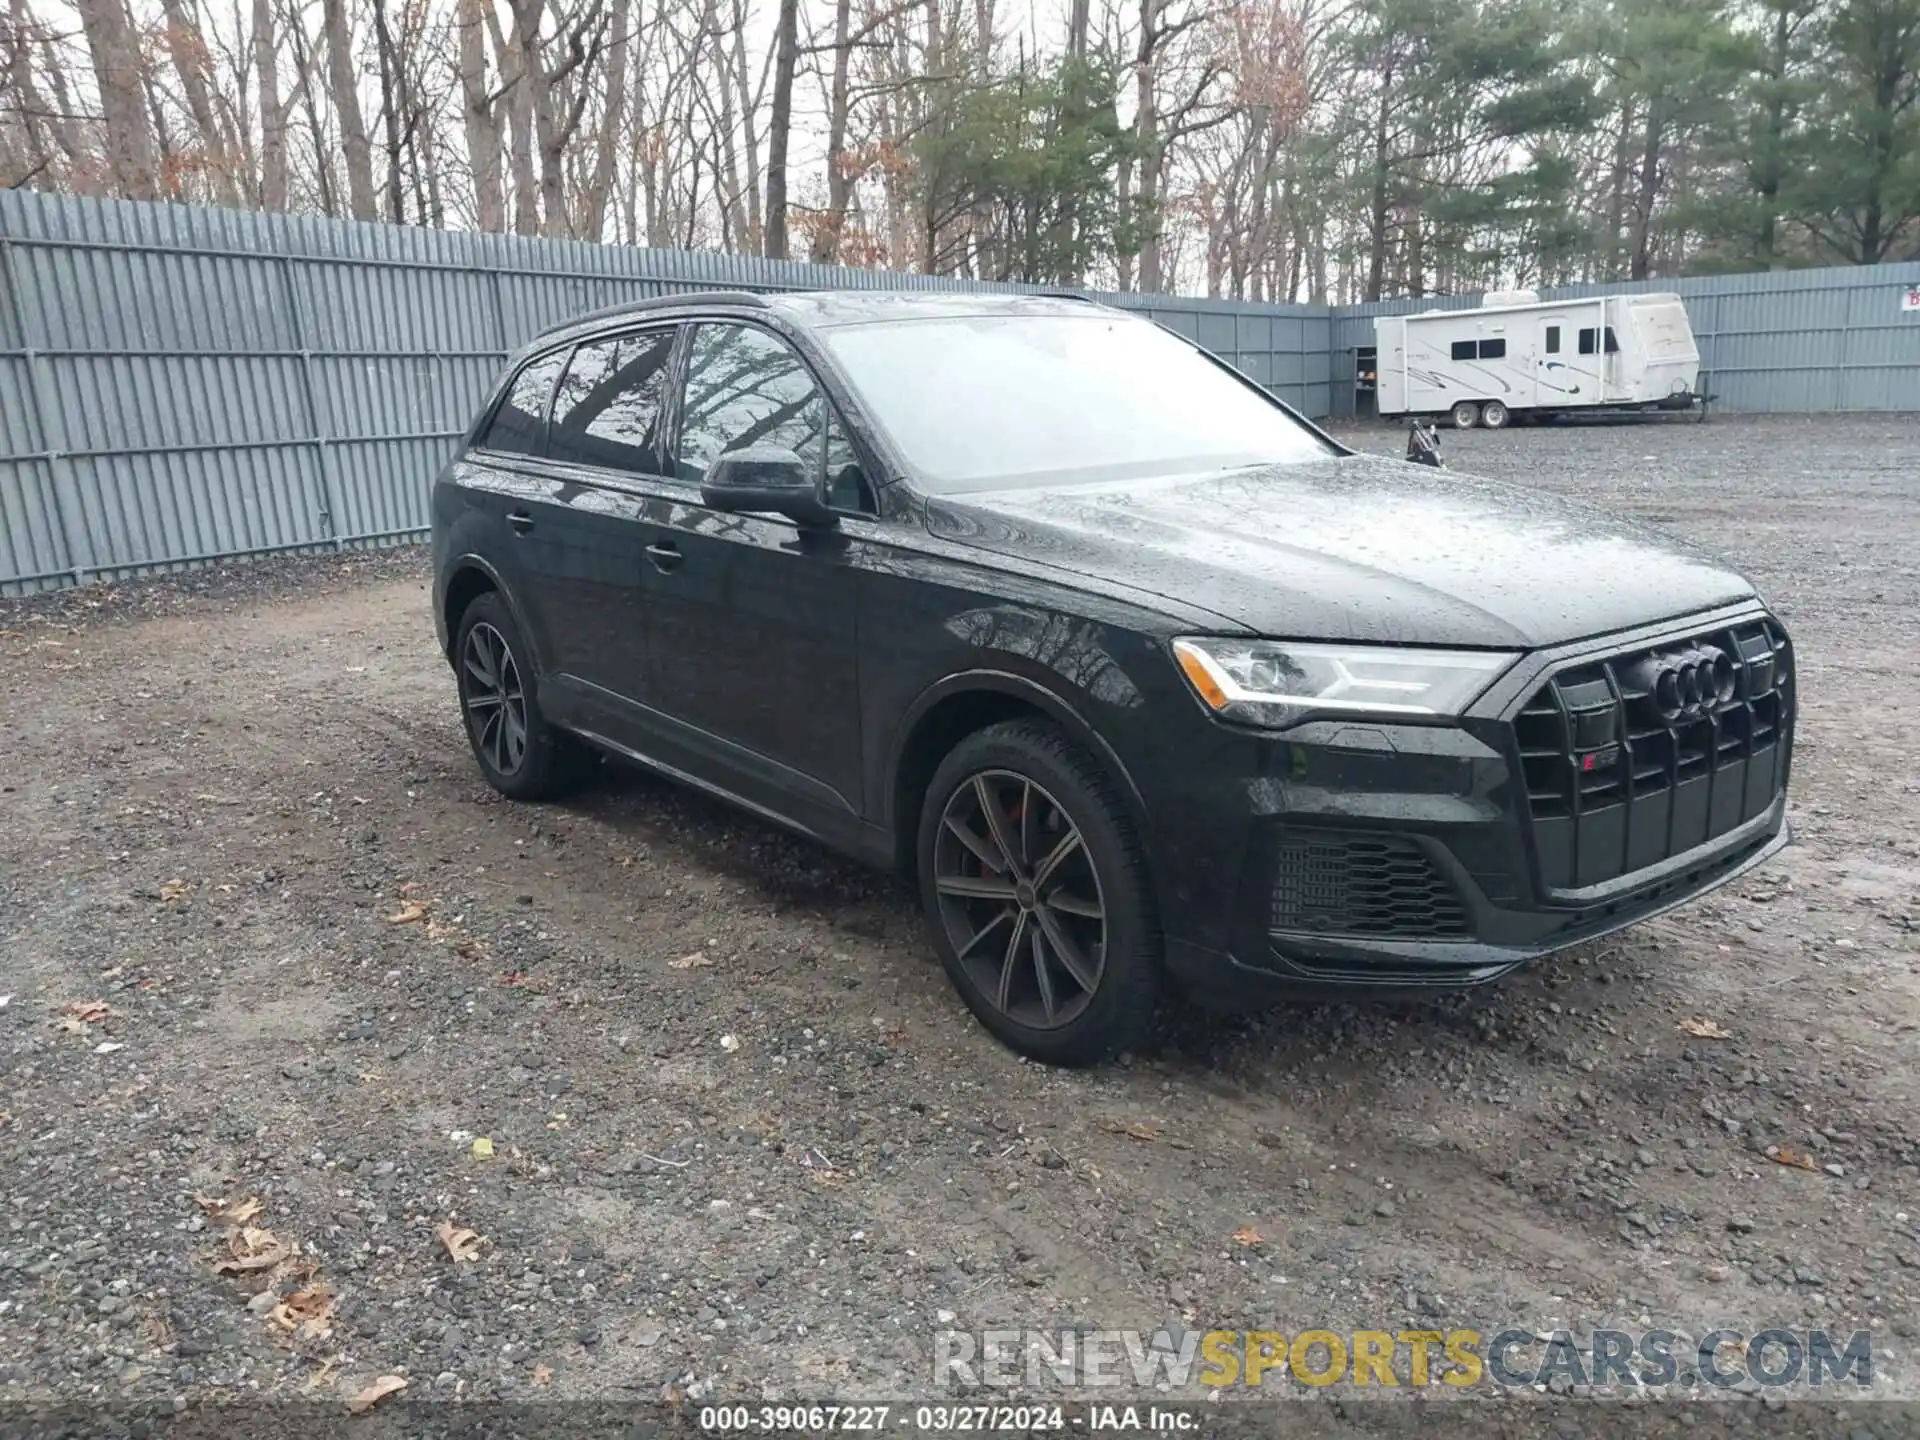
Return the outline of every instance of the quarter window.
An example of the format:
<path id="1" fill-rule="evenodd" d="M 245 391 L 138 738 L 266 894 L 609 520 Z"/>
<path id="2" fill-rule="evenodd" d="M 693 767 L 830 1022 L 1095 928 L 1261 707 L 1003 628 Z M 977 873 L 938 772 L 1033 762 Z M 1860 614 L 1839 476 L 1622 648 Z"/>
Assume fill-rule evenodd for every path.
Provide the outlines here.
<path id="1" fill-rule="evenodd" d="M 506 395 L 495 412 L 480 442 L 482 447 L 510 453 L 536 455 L 541 454 L 548 399 L 567 354 L 563 350 L 539 357 L 527 364 L 514 379 Z"/>
<path id="2" fill-rule="evenodd" d="M 659 473 L 659 421 L 667 383 L 674 331 L 668 328 L 625 335 L 578 346 L 554 397 L 547 451 L 551 458 L 642 473 Z"/>
<path id="3" fill-rule="evenodd" d="M 805 366 L 790 346 L 768 333 L 749 327 L 712 324 L 698 327 L 690 350 L 677 463 L 681 479 L 699 484 L 713 460 L 725 452 L 757 444 L 780 445 L 792 450 L 817 474 L 823 466 L 827 405 Z"/>

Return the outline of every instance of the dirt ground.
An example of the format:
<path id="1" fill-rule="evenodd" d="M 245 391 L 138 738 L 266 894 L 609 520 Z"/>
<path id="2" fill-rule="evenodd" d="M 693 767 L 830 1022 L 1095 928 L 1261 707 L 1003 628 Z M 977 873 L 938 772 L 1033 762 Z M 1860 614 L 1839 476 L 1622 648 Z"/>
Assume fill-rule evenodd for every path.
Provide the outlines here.
<path id="1" fill-rule="evenodd" d="M 514 807 L 484 788 L 464 744 L 417 553 L 267 565 L 0 606 L 0 1153 L 8 1178 L 0 1246 L 0 1399 L 145 1400 L 178 1408 L 255 1394 L 340 1401 L 383 1374 L 407 1378 L 410 1398 L 783 1398 L 928 1397 L 936 1327 L 1405 1328 L 1870 1328 L 1877 1395 L 1920 1394 L 1920 1093 L 1920 708 L 1920 418 L 1715 420 L 1442 436 L 1449 464 L 1599 500 L 1711 547 L 1747 569 L 1796 634 L 1802 697 L 1789 851 L 1704 901 L 1476 993 L 1418 1003 L 1302 1005 L 1244 1021 L 1177 1012 L 1156 1049 L 1094 1074 L 1047 1071 L 1001 1050 L 948 990 L 903 887 L 659 781 L 626 772 L 565 807 Z M 1899 1434 L 1913 1422 L 1879 1401 L 1822 1415 L 1841 1434 Z M 463 1263 L 435 1231 L 447 1222 L 480 1238 Z M 1397 451 L 1401 431 L 1353 430 L 1353 443 Z M 1686 1018 L 1705 1017 L 1728 1038 L 1688 1035 Z"/>

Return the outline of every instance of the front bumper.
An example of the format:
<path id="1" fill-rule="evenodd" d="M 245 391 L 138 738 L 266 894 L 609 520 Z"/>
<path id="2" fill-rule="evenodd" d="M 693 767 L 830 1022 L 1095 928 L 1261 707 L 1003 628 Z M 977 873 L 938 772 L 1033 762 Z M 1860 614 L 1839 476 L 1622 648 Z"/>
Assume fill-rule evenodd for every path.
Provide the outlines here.
<path id="1" fill-rule="evenodd" d="M 1753 605 L 1527 657 L 1454 727 L 1318 721 L 1281 735 L 1224 741 L 1182 775 L 1186 802 L 1168 824 L 1155 826 L 1169 969 L 1204 1000 L 1233 1007 L 1301 988 L 1427 989 L 1480 985 L 1545 954 L 1587 942 L 1675 907 L 1753 868 L 1787 845 L 1786 792 L 1792 733 L 1791 652 L 1776 621 Z M 1712 722 L 1710 775 L 1688 768 L 1683 746 L 1670 745 L 1671 779 L 1607 786 L 1569 773 L 1539 745 L 1543 696 L 1565 705 L 1597 693 L 1623 657 L 1714 639 L 1757 653 L 1756 633 L 1775 639 L 1781 694 L 1768 732 L 1748 713 Z M 1633 733 L 1620 774 L 1641 776 L 1659 744 Z M 1553 786 L 1563 781 L 1578 792 L 1571 854 L 1568 817 Z M 1615 688 L 1622 727 L 1632 733 L 1631 699 Z M 1234 859 L 1222 852 L 1228 834 L 1238 840 Z"/>

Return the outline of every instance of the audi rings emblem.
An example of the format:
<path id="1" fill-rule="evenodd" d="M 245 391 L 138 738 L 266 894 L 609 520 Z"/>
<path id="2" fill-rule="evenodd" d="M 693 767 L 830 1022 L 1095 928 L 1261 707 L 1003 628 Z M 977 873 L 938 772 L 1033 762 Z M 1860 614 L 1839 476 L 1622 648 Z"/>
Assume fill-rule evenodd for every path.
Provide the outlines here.
<path id="1" fill-rule="evenodd" d="M 1737 680 L 1731 659 L 1718 647 L 1698 644 L 1683 651 L 1652 654 L 1635 663 L 1628 672 L 1630 682 L 1649 697 L 1651 704 L 1667 723 L 1703 720 L 1734 698 Z"/>

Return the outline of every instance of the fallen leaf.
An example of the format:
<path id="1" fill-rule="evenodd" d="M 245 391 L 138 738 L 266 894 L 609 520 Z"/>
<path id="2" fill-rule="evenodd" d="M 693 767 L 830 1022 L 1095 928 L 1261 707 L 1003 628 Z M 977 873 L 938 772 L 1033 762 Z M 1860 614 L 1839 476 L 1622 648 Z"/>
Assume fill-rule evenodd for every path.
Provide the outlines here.
<path id="1" fill-rule="evenodd" d="M 1812 1157 L 1784 1146 L 1769 1148 L 1768 1158 L 1780 1165 L 1812 1171 L 1818 1171 L 1818 1165 Z"/>
<path id="2" fill-rule="evenodd" d="M 329 1380 L 340 1364 L 341 1356 L 337 1353 L 327 1357 L 318 1369 L 306 1380 L 306 1388 L 310 1390 L 318 1388 Z"/>
<path id="3" fill-rule="evenodd" d="M 711 967 L 713 961 L 704 952 L 694 952 L 668 962 L 668 968 L 680 971 Z"/>
<path id="4" fill-rule="evenodd" d="M 473 1140 L 470 1151 L 474 1159 L 485 1160 L 493 1158 L 495 1152 L 493 1143 L 489 1137 L 478 1137 Z"/>
<path id="5" fill-rule="evenodd" d="M 396 912 L 385 916 L 387 923 L 396 925 L 416 923 L 426 918 L 428 911 L 427 903 L 416 900 L 407 900 Z"/>
<path id="6" fill-rule="evenodd" d="M 551 1382 L 553 1375 L 552 1369 L 544 1364 L 537 1364 L 534 1368 L 532 1374 L 532 1383 L 536 1386 L 545 1386 Z"/>
<path id="7" fill-rule="evenodd" d="M 99 1023 L 110 1017 L 113 1013 L 110 1007 L 103 1001 L 86 1001 L 69 1004 L 68 1009 L 74 1017 L 84 1024 Z"/>
<path id="8" fill-rule="evenodd" d="M 388 1395 L 406 1389 L 408 1383 L 404 1378 L 394 1375 L 387 1375 L 379 1378 L 348 1400 L 347 1405 L 349 1413 L 357 1415 L 366 1412 Z"/>
<path id="9" fill-rule="evenodd" d="M 1677 1027 L 1680 1031 L 1697 1038 L 1720 1040 L 1733 1038 L 1731 1033 L 1723 1029 L 1713 1020 L 1704 1016 L 1691 1016 L 1680 1020 Z"/>
<path id="10" fill-rule="evenodd" d="M 178 878 L 161 883 L 157 892 L 160 900 L 165 903 L 172 903 L 184 898 L 190 889 L 186 881 Z"/>
<path id="11" fill-rule="evenodd" d="M 520 987 L 528 983 L 529 977 L 525 972 L 515 970 L 503 973 L 498 978 L 498 983 L 511 987 Z"/>
<path id="12" fill-rule="evenodd" d="M 1156 1123 L 1139 1121 L 1123 1122 L 1114 1120 L 1102 1121 L 1102 1128 L 1112 1133 L 1143 1141 L 1155 1141 L 1161 1136 L 1161 1127 Z"/>
<path id="13" fill-rule="evenodd" d="M 283 1331 L 296 1333 L 302 1338 L 322 1338 L 330 1333 L 334 1297 L 329 1287 L 320 1283 L 289 1294 L 269 1312 L 268 1321 Z"/>
<path id="14" fill-rule="evenodd" d="M 1252 1226 L 1242 1226 L 1233 1232 L 1231 1238 L 1240 1245 L 1250 1247 L 1264 1244 L 1264 1238 Z"/>
<path id="15" fill-rule="evenodd" d="M 214 1266 L 216 1273 L 226 1274 L 255 1272 L 270 1269 L 288 1257 L 288 1246 L 267 1229 L 244 1226 L 232 1233 L 229 1242 L 230 1258 L 217 1262 Z"/>
<path id="16" fill-rule="evenodd" d="M 210 1216 L 229 1224 L 244 1225 L 262 1213 L 264 1206 L 256 1196 L 248 1196 L 236 1201 L 196 1193 L 195 1202 Z"/>
<path id="17" fill-rule="evenodd" d="M 109 1054 L 124 1048 L 124 1042 L 103 1041 L 95 1046 L 93 1054 Z"/>
<path id="18" fill-rule="evenodd" d="M 471 1230 L 457 1227 L 449 1220 L 441 1223 L 436 1229 L 435 1234 L 455 1263 L 477 1260 L 482 1238 Z"/>

